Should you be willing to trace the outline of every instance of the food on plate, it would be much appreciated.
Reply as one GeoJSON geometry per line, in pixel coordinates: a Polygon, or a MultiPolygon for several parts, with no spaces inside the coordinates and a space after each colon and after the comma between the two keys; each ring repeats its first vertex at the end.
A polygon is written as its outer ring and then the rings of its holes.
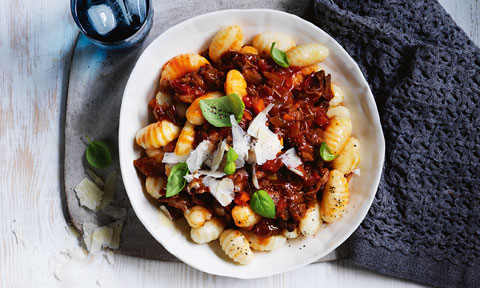
{"type": "Polygon", "coordinates": [[[134,165],[145,178],[146,195],[156,200],[161,210],[172,219],[185,218],[190,227],[190,237],[193,242],[201,244],[217,240],[228,257],[238,264],[247,264],[253,261],[254,251],[272,251],[281,247],[290,239],[315,236],[323,222],[329,223],[338,219],[345,213],[350,196],[349,181],[360,162],[360,143],[352,134],[351,112],[342,105],[345,95],[340,86],[331,82],[331,78],[320,65],[329,55],[329,49],[322,44],[312,43],[297,46],[292,36],[274,32],[262,33],[253,38],[252,46],[245,46],[240,26],[229,26],[220,29],[211,42],[208,50],[200,54],[182,54],[171,59],[162,67],[159,91],[149,104],[155,121],[139,131],[135,142],[146,150],[146,155],[134,161],[134,165]]]}

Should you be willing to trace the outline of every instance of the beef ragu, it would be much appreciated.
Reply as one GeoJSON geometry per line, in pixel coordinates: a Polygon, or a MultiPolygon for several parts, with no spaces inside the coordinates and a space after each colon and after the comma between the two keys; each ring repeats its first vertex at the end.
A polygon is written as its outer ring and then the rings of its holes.
{"type": "MultiPolygon", "coordinates": [[[[178,163],[190,157],[206,141],[212,155],[207,161],[196,168],[210,173],[200,174],[196,169],[182,189],[170,198],[163,187],[149,187],[162,190],[155,194],[158,202],[166,206],[172,216],[184,216],[192,227],[192,240],[198,243],[206,243],[194,236],[198,228],[190,216],[192,209],[202,211],[205,224],[211,218],[219,219],[223,226],[219,233],[225,229],[242,229],[253,249],[257,249],[248,235],[253,234],[263,239],[288,232],[307,235],[314,234],[317,228],[304,227],[306,220],[330,222],[341,216],[348,201],[348,185],[344,176],[349,175],[358,165],[358,141],[350,136],[351,126],[348,109],[338,106],[342,101],[334,98],[332,89],[331,76],[316,68],[298,66],[282,67],[271,58],[242,52],[243,48],[227,49],[222,53],[211,53],[212,45],[209,50],[201,55],[186,54],[192,63],[206,63],[176,78],[162,76],[160,83],[160,97],[172,97],[161,101],[154,99],[149,104],[157,124],[164,120],[175,124],[165,132],[162,127],[156,127],[163,138],[172,138],[167,145],[143,145],[148,155],[135,161],[135,165],[139,172],[148,177],[168,177],[174,165],[161,162],[178,163]],[[259,116],[265,115],[267,131],[277,136],[281,148],[264,162],[250,156],[258,140],[252,140],[247,152],[230,175],[225,175],[218,167],[226,167],[226,157],[221,150],[220,159],[215,160],[214,151],[227,147],[225,151],[235,147],[233,127],[216,127],[207,121],[192,124],[187,122],[174,103],[182,102],[189,104],[207,93],[227,90],[227,75],[234,69],[241,74],[242,81],[234,85],[243,85],[243,93],[239,93],[245,107],[238,125],[245,134],[259,116]],[[252,206],[252,199],[259,190],[264,190],[275,206],[274,217],[263,217],[252,211],[252,226],[240,225],[235,216],[235,209],[252,206]],[[174,156],[177,161],[156,158],[156,148],[173,155],[179,145],[186,145],[186,140],[191,147],[191,154],[174,156]],[[233,185],[233,197],[226,201],[210,189],[221,185],[215,177],[233,185]],[[294,165],[285,160],[290,149],[295,154],[294,165]],[[180,128],[188,125],[195,130],[184,135],[184,128],[180,134],[180,128]],[[324,156],[321,147],[325,142],[329,156],[324,156]],[[218,186],[209,186],[206,176],[210,178],[218,186]],[[214,161],[218,161],[215,167],[210,171],[214,161]],[[338,155],[343,156],[330,163],[338,155]],[[330,102],[337,106],[331,109],[330,102]],[[348,151],[341,155],[343,149],[348,151]]],[[[142,129],[136,137],[142,139],[157,139],[142,129]]],[[[239,26],[230,26],[218,33],[238,33],[239,26]]],[[[267,47],[249,47],[248,51],[259,51],[264,56],[267,47]]],[[[290,61],[298,61],[293,52],[290,61]]],[[[313,45],[307,49],[323,49],[313,45]]],[[[228,255],[237,262],[244,261],[228,255]]]]}
{"type": "MultiPolygon", "coordinates": [[[[304,194],[304,191],[321,191],[324,183],[319,181],[328,173],[320,156],[314,153],[314,148],[318,149],[323,140],[322,129],[328,125],[327,113],[329,100],[333,97],[331,89],[330,76],[323,71],[312,73],[299,82],[301,71],[297,68],[281,68],[270,59],[266,60],[257,55],[230,51],[222,55],[219,65],[205,65],[195,72],[188,73],[182,78],[163,83],[162,92],[173,93],[178,100],[188,103],[207,92],[223,90],[226,72],[234,68],[246,75],[248,96],[243,97],[246,109],[240,125],[244,130],[251,120],[270,103],[274,104],[270,114],[270,124],[274,132],[282,137],[285,149],[295,147],[304,161],[305,177],[300,177],[287,169],[279,159],[270,160],[256,169],[260,187],[273,194],[279,219],[260,222],[253,231],[259,235],[265,236],[280,232],[280,227],[294,227],[279,222],[298,221],[305,215],[307,203],[317,200],[317,193],[304,194]]],[[[196,144],[206,139],[217,143],[225,138],[232,145],[231,128],[218,128],[207,123],[196,129],[196,144]]],[[[158,200],[176,208],[193,205],[193,201],[188,201],[188,197],[207,191],[200,178],[196,179],[188,185],[188,194],[168,200],[158,200]],[[176,201],[180,201],[176,206],[171,204],[176,201]]],[[[177,124],[180,118],[176,113],[173,105],[153,105],[153,112],[157,120],[168,119],[177,124]]],[[[248,176],[235,182],[235,199],[249,199],[255,189],[248,180],[248,176]]],[[[164,172],[164,164],[158,164],[158,173],[154,172],[156,167],[143,158],[135,162],[136,167],[146,176],[159,175],[164,172]]],[[[233,179],[240,178],[233,174],[233,179]]],[[[246,203],[238,200],[235,202],[246,203]]]]}

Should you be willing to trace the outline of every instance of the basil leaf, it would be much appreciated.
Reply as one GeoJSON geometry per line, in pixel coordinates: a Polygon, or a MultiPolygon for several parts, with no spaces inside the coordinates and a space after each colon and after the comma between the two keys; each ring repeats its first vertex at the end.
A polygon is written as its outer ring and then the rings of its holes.
{"type": "Polygon", "coordinates": [[[227,153],[227,163],[229,162],[233,162],[237,160],[238,159],[238,155],[234,149],[232,148],[230,148],[227,153]]]}
{"type": "Polygon", "coordinates": [[[283,51],[274,47],[276,43],[277,42],[273,42],[271,48],[271,56],[274,61],[280,66],[286,68],[290,66],[286,53],[283,51]]]}
{"type": "Polygon", "coordinates": [[[269,195],[265,190],[259,190],[254,193],[253,193],[251,197],[250,204],[251,209],[260,215],[267,218],[275,218],[275,205],[272,199],[269,195]]]}
{"type": "Polygon", "coordinates": [[[329,162],[333,160],[339,156],[340,155],[336,155],[336,156],[332,154],[329,148],[326,144],[325,142],[322,142],[320,149],[320,155],[323,160],[327,162],[329,162]]]}
{"type": "Polygon", "coordinates": [[[186,183],[186,179],[184,178],[189,172],[187,164],[184,162],[180,162],[174,166],[171,170],[167,180],[166,191],[166,197],[171,197],[179,193],[184,187],[186,183]]]}
{"type": "Polygon", "coordinates": [[[228,175],[230,175],[234,174],[236,170],[236,166],[235,162],[228,162],[225,167],[224,169],[224,173],[228,175]]]}
{"type": "Polygon", "coordinates": [[[241,121],[245,107],[245,106],[241,98],[236,94],[230,94],[219,98],[200,100],[199,103],[202,113],[206,120],[211,124],[216,127],[231,127],[230,115],[235,115],[237,122],[241,121]]]}
{"type": "Polygon", "coordinates": [[[103,168],[107,167],[111,164],[112,160],[111,154],[109,149],[106,143],[97,140],[92,142],[87,135],[86,137],[89,143],[86,149],[86,159],[90,165],[96,168],[103,168]]]}

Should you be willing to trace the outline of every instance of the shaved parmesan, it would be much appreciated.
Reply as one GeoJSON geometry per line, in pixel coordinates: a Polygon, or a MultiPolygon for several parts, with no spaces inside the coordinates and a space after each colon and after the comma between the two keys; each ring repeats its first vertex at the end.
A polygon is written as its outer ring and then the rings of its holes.
{"type": "Polygon", "coordinates": [[[87,255],[87,254],[86,250],[82,247],[76,246],[60,252],[61,253],[67,256],[72,259],[80,260],[85,260],[87,255]]]}
{"type": "Polygon", "coordinates": [[[111,244],[113,233],[113,229],[105,226],[101,227],[97,227],[94,231],[92,235],[92,241],[91,243],[89,252],[95,254],[99,252],[100,252],[101,248],[109,246],[111,244]]]}
{"type": "Polygon", "coordinates": [[[194,176],[193,174],[188,174],[184,176],[184,179],[188,182],[186,183],[190,183],[192,180],[193,182],[194,176]]]}
{"type": "Polygon", "coordinates": [[[210,176],[206,176],[208,177],[204,177],[202,181],[204,185],[210,189],[210,193],[215,197],[220,204],[224,207],[228,205],[233,201],[234,197],[234,185],[233,181],[229,178],[223,178],[222,180],[218,180],[210,176]]]}
{"type": "Polygon", "coordinates": [[[173,153],[167,153],[169,152],[165,153],[162,162],[165,163],[174,164],[182,162],[184,162],[188,159],[189,155],[190,154],[180,156],[172,152],[173,153]]]}
{"type": "Polygon", "coordinates": [[[226,175],[224,172],[218,171],[214,171],[202,170],[198,170],[197,173],[194,174],[194,178],[198,178],[202,175],[203,175],[215,178],[221,178],[225,176],[226,175]]]}
{"type": "Polygon", "coordinates": [[[104,208],[104,207],[112,202],[115,197],[116,189],[116,183],[118,172],[114,169],[107,177],[104,187],[104,193],[100,209],[104,208]]]}
{"type": "Polygon", "coordinates": [[[352,170],[352,173],[357,175],[360,176],[360,168],[359,168],[352,170]]]}
{"type": "Polygon", "coordinates": [[[166,207],[167,206],[161,205],[160,204],[159,209],[169,220],[173,221],[173,217],[172,216],[166,207]]]}
{"type": "Polygon", "coordinates": [[[104,181],[90,169],[87,169],[86,172],[87,174],[94,182],[99,188],[103,188],[104,184],[104,181]]]}
{"type": "Polygon", "coordinates": [[[256,175],[256,163],[254,162],[250,165],[252,165],[252,182],[255,188],[260,189],[257,176],[256,175]]]}
{"type": "Polygon", "coordinates": [[[212,148],[213,150],[213,145],[210,141],[206,140],[204,140],[196,147],[194,151],[192,151],[190,155],[186,161],[187,164],[190,172],[193,172],[201,168],[202,165],[206,159],[210,157],[211,153],[212,148]]]}
{"type": "Polygon", "coordinates": [[[268,120],[267,117],[268,112],[272,109],[274,105],[270,104],[262,111],[251,121],[248,129],[247,132],[250,136],[258,138],[258,134],[261,128],[262,129],[263,128],[268,120]]]}
{"type": "Polygon", "coordinates": [[[100,206],[103,195],[103,191],[99,188],[91,181],[87,178],[84,178],[74,189],[79,200],[81,205],[90,209],[96,211],[99,206],[100,206]]]}
{"type": "Polygon", "coordinates": [[[83,237],[84,243],[88,251],[90,251],[92,240],[93,233],[98,226],[94,224],[90,223],[83,223],[83,237]]]}
{"type": "Polygon", "coordinates": [[[224,153],[225,152],[227,148],[227,144],[225,138],[218,146],[216,152],[214,153],[212,161],[210,166],[212,171],[216,171],[218,168],[223,159],[224,153]]]}
{"type": "Polygon", "coordinates": [[[238,158],[235,163],[237,168],[243,167],[245,161],[248,157],[248,153],[250,148],[250,143],[251,139],[249,135],[247,135],[243,129],[239,126],[236,120],[234,115],[230,115],[230,119],[232,127],[233,147],[235,151],[238,155],[238,158]]]}
{"type": "Polygon", "coordinates": [[[268,129],[269,128],[265,126],[258,131],[258,137],[257,141],[254,146],[254,150],[256,159],[256,161],[259,165],[263,165],[266,161],[271,160],[276,158],[277,154],[281,151],[283,147],[277,135],[268,129]]]}
{"type": "Polygon", "coordinates": [[[301,159],[297,154],[294,148],[291,148],[279,157],[282,162],[284,163],[287,168],[296,174],[303,177],[303,173],[295,168],[303,164],[302,160],[301,159]]]}
{"type": "Polygon", "coordinates": [[[108,225],[107,226],[112,229],[113,232],[111,241],[108,243],[108,247],[112,249],[118,249],[119,247],[121,237],[121,233],[123,226],[123,219],[120,219],[108,225]]]}

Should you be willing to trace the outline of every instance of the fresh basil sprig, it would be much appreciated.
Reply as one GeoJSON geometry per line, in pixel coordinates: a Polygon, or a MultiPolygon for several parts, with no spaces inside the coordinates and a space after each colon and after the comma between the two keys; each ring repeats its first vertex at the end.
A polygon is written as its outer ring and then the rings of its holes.
{"type": "Polygon", "coordinates": [[[253,211],[264,217],[269,218],[275,218],[275,205],[272,199],[269,195],[265,190],[259,190],[252,194],[250,201],[250,206],[253,211]]]}
{"type": "Polygon", "coordinates": [[[325,142],[322,142],[320,149],[320,155],[323,160],[327,162],[329,162],[333,160],[339,156],[340,155],[336,155],[332,154],[332,153],[329,148],[326,144],[325,142]]]}
{"type": "Polygon", "coordinates": [[[184,162],[180,162],[174,166],[171,170],[168,177],[167,181],[166,190],[166,197],[171,197],[179,193],[184,187],[186,183],[186,179],[184,178],[189,172],[187,164],[184,162]]]}
{"type": "Polygon", "coordinates": [[[270,53],[273,60],[280,66],[286,68],[290,66],[289,61],[285,52],[281,50],[274,47],[276,43],[277,42],[273,42],[271,46],[271,53],[270,53]]]}
{"type": "Polygon", "coordinates": [[[103,168],[107,167],[111,164],[112,160],[111,154],[107,144],[99,140],[91,141],[87,135],[86,138],[88,141],[88,145],[86,149],[86,159],[90,165],[96,168],[103,168]]]}
{"type": "Polygon", "coordinates": [[[235,162],[238,158],[238,153],[237,155],[236,151],[232,148],[231,147],[227,153],[227,162],[224,169],[224,173],[228,174],[226,175],[231,175],[235,173],[236,169],[236,165],[235,162]]]}
{"type": "Polygon", "coordinates": [[[237,122],[241,121],[245,107],[245,106],[242,100],[238,95],[233,93],[219,98],[211,99],[200,100],[199,104],[203,115],[207,121],[211,124],[216,127],[231,127],[230,115],[235,115],[237,122]]]}

